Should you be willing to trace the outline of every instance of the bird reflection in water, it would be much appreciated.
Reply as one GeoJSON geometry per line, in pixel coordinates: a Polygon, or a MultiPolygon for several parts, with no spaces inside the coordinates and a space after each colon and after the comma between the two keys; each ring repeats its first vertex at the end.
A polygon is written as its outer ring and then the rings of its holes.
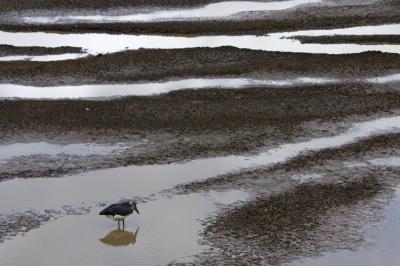
{"type": "Polygon", "coordinates": [[[137,235],[139,230],[139,226],[135,232],[127,231],[120,229],[116,229],[110,232],[104,237],[99,240],[104,244],[117,247],[123,246],[134,245],[136,242],[137,235]]]}

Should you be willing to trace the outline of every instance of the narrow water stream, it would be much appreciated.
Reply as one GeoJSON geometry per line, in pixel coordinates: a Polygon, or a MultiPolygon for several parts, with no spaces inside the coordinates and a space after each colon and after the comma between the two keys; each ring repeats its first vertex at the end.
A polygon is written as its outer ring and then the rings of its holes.
{"type": "Polygon", "coordinates": [[[284,80],[276,80],[244,78],[199,78],[176,80],[161,82],[122,84],[96,85],[65,86],[49,87],[41,87],[7,84],[0,84],[0,98],[42,99],[71,99],[82,98],[99,100],[100,99],[109,99],[120,96],[146,96],[167,93],[173,91],[185,89],[195,89],[218,88],[237,89],[249,87],[267,86],[276,87],[291,86],[309,84],[324,84],[337,82],[339,80],[326,78],[319,78],[304,77],[284,80]]]}
{"type": "Polygon", "coordinates": [[[385,34],[396,35],[400,35],[400,24],[391,24],[389,25],[354,27],[350,28],[329,30],[313,30],[293,32],[275,33],[264,36],[247,35],[239,36],[209,36],[187,37],[147,35],[117,35],[101,33],[93,33],[79,34],[69,33],[65,34],[37,32],[23,33],[15,33],[0,31],[0,44],[19,46],[57,47],[66,46],[80,47],[88,53],[55,55],[33,56],[26,55],[20,56],[10,56],[0,57],[2,61],[24,60],[45,61],[54,61],[70,59],[75,59],[91,55],[111,53],[127,50],[136,50],[140,48],[153,49],[179,49],[186,48],[231,46],[244,49],[283,52],[322,54],[344,54],[359,53],[369,51],[377,51],[400,54],[400,45],[371,45],[349,44],[303,44],[299,41],[288,38],[298,35],[314,36],[340,34],[345,35],[380,35],[385,34]]]}
{"type": "Polygon", "coordinates": [[[116,15],[112,16],[108,15],[73,15],[51,16],[43,16],[23,17],[22,19],[25,23],[36,24],[55,24],[53,23],[67,24],[81,22],[100,23],[113,22],[111,23],[128,22],[144,22],[188,20],[201,19],[226,19],[236,14],[247,12],[262,11],[272,11],[283,10],[303,5],[321,2],[321,0],[289,0],[285,1],[268,2],[256,1],[225,1],[217,3],[213,3],[202,7],[183,9],[174,9],[154,11],[143,13],[137,13],[132,9],[133,14],[123,15],[116,15]]]}

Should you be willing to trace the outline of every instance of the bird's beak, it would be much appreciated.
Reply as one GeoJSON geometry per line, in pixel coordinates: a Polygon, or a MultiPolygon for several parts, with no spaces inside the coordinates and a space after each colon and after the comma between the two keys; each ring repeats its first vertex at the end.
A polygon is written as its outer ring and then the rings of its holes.
{"type": "Polygon", "coordinates": [[[135,204],[134,209],[138,214],[140,214],[138,210],[136,205],[135,204]]]}

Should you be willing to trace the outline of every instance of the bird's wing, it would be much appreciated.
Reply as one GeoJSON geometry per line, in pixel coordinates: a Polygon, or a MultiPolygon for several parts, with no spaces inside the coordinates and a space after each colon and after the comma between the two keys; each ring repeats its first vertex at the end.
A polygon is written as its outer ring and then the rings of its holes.
{"type": "Polygon", "coordinates": [[[128,215],[132,213],[132,210],[128,207],[124,206],[120,204],[112,204],[103,210],[98,214],[103,215],[120,215],[124,216],[128,215]]]}

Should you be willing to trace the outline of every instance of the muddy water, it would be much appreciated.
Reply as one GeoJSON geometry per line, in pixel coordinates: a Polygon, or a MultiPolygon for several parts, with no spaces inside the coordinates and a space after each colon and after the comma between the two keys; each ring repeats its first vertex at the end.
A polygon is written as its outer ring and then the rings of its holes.
{"type": "Polygon", "coordinates": [[[321,0],[291,0],[287,1],[266,2],[256,1],[228,1],[210,4],[203,7],[199,7],[190,9],[177,9],[160,11],[156,11],[144,13],[135,13],[127,15],[112,16],[106,15],[74,15],[54,16],[50,17],[46,16],[29,17],[25,17],[22,19],[25,23],[36,24],[49,24],[60,23],[65,24],[81,22],[101,23],[110,22],[143,22],[189,20],[198,19],[223,19],[239,13],[257,11],[274,11],[287,9],[302,5],[321,2],[321,0]]]}
{"type": "Polygon", "coordinates": [[[217,206],[231,204],[247,199],[247,193],[240,191],[233,191],[225,193],[213,193],[178,196],[169,199],[165,198],[139,205],[140,215],[133,215],[127,219],[125,231],[118,230],[115,222],[98,215],[101,208],[95,208],[87,215],[63,217],[57,220],[29,233],[24,237],[18,237],[0,246],[0,265],[30,265],[34,266],[61,265],[165,265],[173,260],[184,261],[189,260],[191,256],[203,251],[206,247],[198,243],[200,238],[198,234],[202,227],[200,220],[204,219],[216,211],[217,206]]]}
{"type": "Polygon", "coordinates": [[[400,45],[371,45],[349,44],[302,44],[298,40],[287,39],[293,36],[299,35],[312,36],[318,35],[347,34],[360,35],[364,34],[368,35],[385,34],[400,34],[400,24],[395,24],[391,25],[370,26],[331,30],[316,30],[281,33],[276,33],[265,36],[244,35],[242,36],[209,36],[187,37],[144,35],[123,35],[101,34],[66,34],[35,32],[27,33],[20,33],[0,32],[0,43],[8,45],[21,46],[57,47],[66,46],[80,47],[88,52],[76,55],[70,54],[39,56],[24,56],[0,57],[2,61],[20,60],[49,61],[71,59],[102,53],[111,53],[126,50],[136,50],[140,48],[155,49],[172,49],[206,47],[214,47],[231,46],[246,49],[270,51],[327,54],[340,54],[359,53],[369,51],[378,51],[392,53],[400,53],[400,45]]]}

